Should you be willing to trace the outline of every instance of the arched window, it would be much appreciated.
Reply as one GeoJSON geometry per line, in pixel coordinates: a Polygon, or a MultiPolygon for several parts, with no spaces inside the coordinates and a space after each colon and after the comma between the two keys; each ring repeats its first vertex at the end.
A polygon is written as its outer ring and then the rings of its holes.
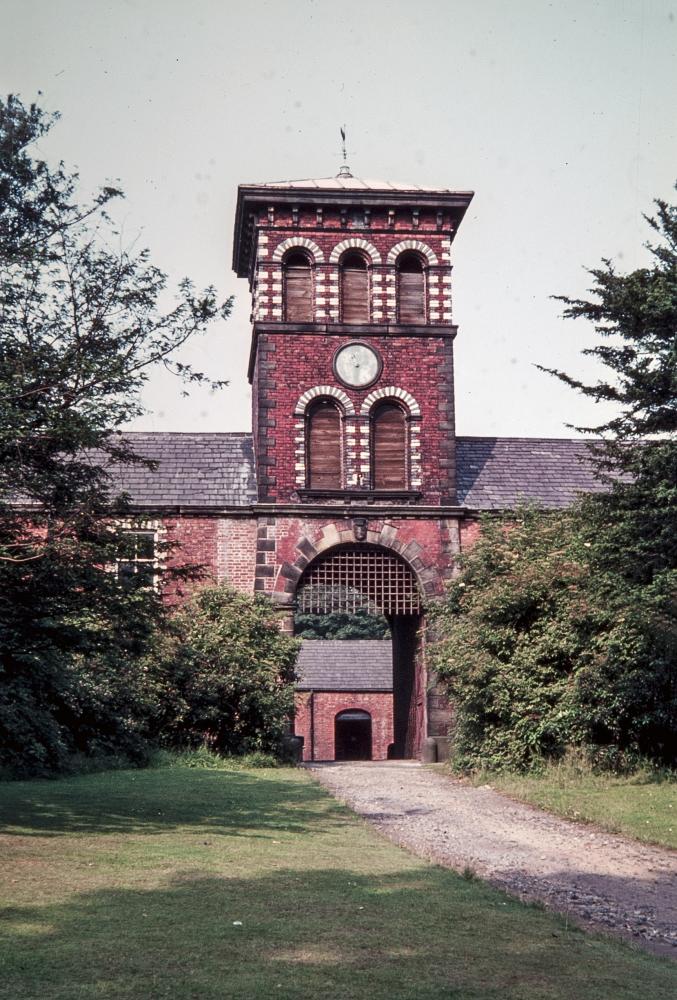
{"type": "Polygon", "coordinates": [[[416,253],[404,253],[397,260],[397,284],[398,322],[415,324],[426,323],[426,310],[425,305],[426,291],[425,270],[421,259],[416,253]]]}
{"type": "Polygon", "coordinates": [[[309,489],[342,489],[341,456],[341,414],[338,406],[331,399],[321,399],[310,407],[307,417],[307,464],[309,489]]]}
{"type": "Polygon", "coordinates": [[[392,402],[384,402],[376,407],[372,413],[371,453],[372,457],[372,484],[374,489],[381,490],[407,489],[407,433],[405,413],[400,406],[392,402]]]}
{"type": "Polygon", "coordinates": [[[369,274],[366,260],[361,254],[352,252],[343,257],[340,264],[340,287],[341,321],[345,323],[368,323],[370,319],[369,298],[369,274]]]}
{"type": "Polygon", "coordinates": [[[311,262],[307,255],[300,251],[293,251],[285,257],[283,264],[284,286],[284,314],[286,322],[313,322],[313,288],[311,262]]]}

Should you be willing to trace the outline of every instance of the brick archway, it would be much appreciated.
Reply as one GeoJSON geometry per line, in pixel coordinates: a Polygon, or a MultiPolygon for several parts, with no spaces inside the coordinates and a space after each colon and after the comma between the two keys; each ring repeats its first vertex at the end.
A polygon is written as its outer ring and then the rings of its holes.
{"type": "Polygon", "coordinates": [[[297,731],[309,742],[308,759],[316,759],[316,735],[323,732],[325,759],[334,759],[337,738],[333,733],[333,715],[340,710],[337,699],[348,702],[342,707],[373,712],[379,735],[377,759],[418,757],[427,729],[427,676],[422,638],[425,627],[425,600],[437,595],[442,585],[437,568],[429,561],[422,546],[414,540],[405,541],[396,525],[357,518],[324,525],[317,536],[300,538],[296,546],[300,554],[294,564],[283,566],[285,584],[282,599],[287,601],[292,628],[297,615],[331,615],[336,612],[352,615],[365,611],[386,617],[389,624],[392,655],[391,683],[378,692],[362,688],[359,682],[365,662],[356,651],[345,676],[358,679],[349,690],[339,682],[337,688],[314,685],[300,694],[297,703],[297,731]],[[332,728],[331,747],[325,729],[332,728]]]}
{"type": "Polygon", "coordinates": [[[404,561],[415,577],[423,603],[443,593],[443,579],[438,565],[417,540],[404,538],[402,527],[383,520],[354,517],[337,520],[324,525],[315,533],[301,535],[295,545],[297,556],[294,562],[286,562],[279,568],[273,595],[278,602],[288,605],[292,603],[299,583],[304,572],[314,559],[336,547],[366,544],[394,554],[404,561]]]}

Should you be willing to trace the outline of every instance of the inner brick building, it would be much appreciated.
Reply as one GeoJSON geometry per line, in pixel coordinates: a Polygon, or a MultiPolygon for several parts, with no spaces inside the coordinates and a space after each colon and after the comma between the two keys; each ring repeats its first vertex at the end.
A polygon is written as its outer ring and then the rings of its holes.
{"type": "Polygon", "coordinates": [[[136,450],[158,461],[157,470],[122,469],[119,485],[131,494],[145,535],[180,542],[176,557],[204,564],[213,578],[272,598],[291,631],[296,607],[315,612],[377,610],[388,618],[393,639],[387,654],[359,644],[312,643],[300,676],[295,727],[304,738],[304,758],[418,756],[424,737],[436,739],[442,756],[451,715],[425,666],[425,610],[451,576],[458,553],[476,537],[479,512],[510,509],[527,498],[549,508],[569,505],[577,491],[596,489],[583,441],[457,437],[455,424],[452,298],[452,245],[473,193],[359,180],[344,167],[336,178],[240,186],[236,209],[233,267],[248,283],[252,298],[252,341],[249,368],[253,407],[253,434],[132,434],[136,450]],[[322,673],[321,662],[331,651],[333,668],[322,673]]]}

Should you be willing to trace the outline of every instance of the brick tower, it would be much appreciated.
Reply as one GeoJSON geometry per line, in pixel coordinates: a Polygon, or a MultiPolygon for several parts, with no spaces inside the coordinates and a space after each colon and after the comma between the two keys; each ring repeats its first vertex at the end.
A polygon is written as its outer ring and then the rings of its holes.
{"type": "MultiPolygon", "coordinates": [[[[391,754],[415,756],[425,736],[444,737],[449,713],[426,674],[421,624],[427,600],[440,593],[458,552],[461,508],[457,507],[454,408],[451,246],[473,194],[354,178],[345,166],[336,178],[239,186],[234,243],[234,270],[251,285],[253,333],[249,372],[253,398],[253,434],[258,495],[255,589],[270,594],[291,617],[299,600],[306,609],[326,610],[372,603],[390,618],[395,648],[391,754]]],[[[330,710],[361,711],[358,688],[332,700],[330,710]]],[[[308,698],[297,704],[297,723],[307,733],[308,698]]]]}

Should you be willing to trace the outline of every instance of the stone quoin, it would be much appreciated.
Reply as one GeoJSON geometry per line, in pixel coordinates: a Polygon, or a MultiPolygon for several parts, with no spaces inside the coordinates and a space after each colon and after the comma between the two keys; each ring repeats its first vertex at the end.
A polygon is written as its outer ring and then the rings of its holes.
{"type": "Polygon", "coordinates": [[[306,759],[417,757],[428,738],[443,757],[452,712],[426,668],[425,617],[427,604],[442,593],[459,553],[477,537],[477,516],[485,510],[508,511],[527,499],[550,508],[566,507],[578,492],[598,489],[583,441],[457,437],[454,413],[454,341],[458,331],[452,320],[452,245],[473,193],[353,178],[344,167],[337,178],[239,186],[233,252],[233,269],[248,283],[252,302],[252,340],[248,375],[252,389],[252,433],[136,433],[129,436],[137,452],[156,461],[155,469],[133,466],[116,470],[118,486],[131,496],[134,513],[161,538],[180,543],[171,558],[204,565],[210,577],[246,592],[268,595],[280,610],[284,628],[292,632],[296,608],[312,612],[366,608],[383,611],[391,626],[392,642],[305,643],[301,658],[294,725],[306,759]],[[333,669],[317,667],[328,657],[333,669]]]}

